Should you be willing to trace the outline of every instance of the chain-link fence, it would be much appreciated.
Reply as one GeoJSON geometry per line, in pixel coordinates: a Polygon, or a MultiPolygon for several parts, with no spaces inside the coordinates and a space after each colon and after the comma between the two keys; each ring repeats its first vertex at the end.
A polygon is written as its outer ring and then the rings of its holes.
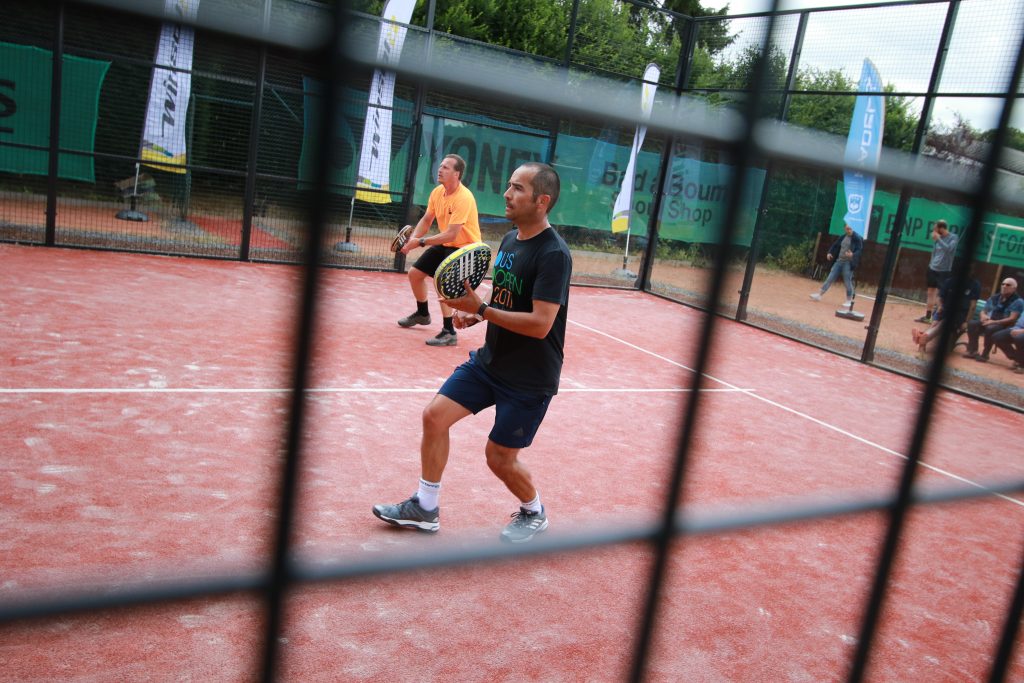
{"type": "MultiPolygon", "coordinates": [[[[0,46],[4,76],[0,137],[0,240],[277,262],[300,262],[313,170],[322,84],[310,53],[240,40],[202,27],[165,39],[189,64],[158,69],[162,22],[108,9],[15,0],[1,7],[0,46]],[[158,127],[175,134],[180,150],[169,151],[151,138],[158,127]]],[[[863,58],[876,62],[885,86],[885,149],[919,153],[938,164],[977,170],[997,120],[1024,10],[1004,1],[892,3],[877,6],[761,15],[688,17],[641,4],[577,1],[551,10],[552,30],[535,55],[437,30],[438,18],[420,6],[406,33],[407,48],[388,57],[406,65],[431,54],[459,63],[512,64],[519,73],[562,74],[567,87],[580,88],[590,82],[621,83],[620,92],[604,91],[624,106],[638,108],[645,65],[658,64],[656,101],[687,93],[725,112],[744,106],[762,44],[768,48],[758,115],[845,137],[849,130],[863,58]],[[983,38],[992,50],[974,49],[983,38]]],[[[501,192],[512,167],[528,158],[555,162],[569,188],[553,219],[579,256],[575,282],[644,289],[703,307],[707,265],[715,260],[732,166],[728,149],[714,141],[650,132],[634,159],[628,231],[614,231],[612,215],[621,192],[637,126],[497,102],[406,78],[392,78],[386,103],[370,68],[346,83],[345,102],[330,144],[337,149],[323,256],[325,265],[402,270],[406,263],[386,248],[396,228],[421,216],[441,156],[454,151],[468,160],[465,183],[476,193],[486,240],[495,242],[506,229],[501,192]],[[387,136],[369,182],[366,127],[387,120],[387,136]]],[[[751,166],[729,255],[731,285],[719,311],[785,335],[912,374],[923,374],[928,366],[909,339],[909,328],[924,310],[933,221],[944,217],[960,235],[969,222],[969,207],[949,193],[901,188],[898,182],[879,180],[857,285],[862,312],[872,312],[867,328],[826,319],[795,306],[794,292],[812,292],[827,271],[826,250],[842,229],[845,202],[842,170],[778,160],[751,166]],[[901,199],[907,206],[896,230],[901,199]]],[[[974,257],[984,299],[996,291],[993,285],[1024,270],[1024,218],[1019,206],[999,200],[1020,195],[1024,154],[1008,147],[996,175],[1000,191],[989,210],[974,257]]],[[[946,384],[1020,408],[1020,381],[1011,372],[1011,359],[984,368],[955,360],[946,384]]],[[[322,24],[330,9],[314,2],[253,2],[247,20],[282,25],[322,24]]],[[[381,30],[380,2],[365,2],[352,17],[353,33],[372,60],[381,30]]],[[[232,24],[208,4],[195,7],[201,25],[232,24]]]]}

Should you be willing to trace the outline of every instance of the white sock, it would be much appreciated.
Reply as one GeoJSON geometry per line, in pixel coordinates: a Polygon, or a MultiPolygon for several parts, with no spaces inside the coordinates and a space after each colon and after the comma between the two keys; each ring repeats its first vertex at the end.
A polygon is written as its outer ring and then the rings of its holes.
{"type": "Polygon", "coordinates": [[[530,502],[526,503],[520,503],[521,507],[531,512],[540,512],[544,509],[540,500],[539,491],[536,496],[530,502]]]}
{"type": "Polygon", "coordinates": [[[441,482],[428,482],[421,478],[419,482],[418,492],[419,506],[425,510],[430,511],[437,509],[441,482]]]}

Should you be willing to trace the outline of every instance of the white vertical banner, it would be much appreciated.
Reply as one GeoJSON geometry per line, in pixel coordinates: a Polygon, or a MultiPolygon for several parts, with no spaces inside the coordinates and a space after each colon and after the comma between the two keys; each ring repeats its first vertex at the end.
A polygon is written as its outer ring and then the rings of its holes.
{"type": "MultiPolygon", "coordinates": [[[[642,123],[638,127],[635,133],[628,163],[622,179],[621,188],[613,206],[612,229],[613,233],[629,231],[633,192],[636,160],[643,143],[646,132],[646,125],[642,123]]],[[[641,97],[642,121],[648,120],[652,112],[660,69],[655,63],[649,63],[644,71],[641,97]]]]}
{"type": "MultiPolygon", "coordinates": [[[[857,95],[844,156],[844,188],[847,210],[843,220],[864,239],[868,237],[876,180],[874,173],[878,166],[884,129],[885,107],[885,98],[879,94],[867,95],[857,95]]],[[[878,71],[871,61],[865,57],[858,87],[859,92],[882,92],[883,86],[878,71]]]]}
{"type": "MultiPolygon", "coordinates": [[[[194,30],[177,23],[165,23],[161,28],[150,89],[145,123],[140,153],[144,163],[169,172],[184,173],[187,160],[185,123],[190,94],[194,39],[194,30]]],[[[165,0],[165,13],[176,15],[184,19],[194,20],[198,12],[199,0],[165,0]]]]}
{"type": "MultiPolygon", "coordinates": [[[[374,203],[391,203],[390,186],[392,112],[395,78],[394,72],[375,69],[369,93],[366,121],[363,133],[355,198],[374,203]]],[[[393,65],[398,63],[408,28],[401,25],[410,23],[416,0],[388,0],[383,11],[376,61],[393,65]]]]}

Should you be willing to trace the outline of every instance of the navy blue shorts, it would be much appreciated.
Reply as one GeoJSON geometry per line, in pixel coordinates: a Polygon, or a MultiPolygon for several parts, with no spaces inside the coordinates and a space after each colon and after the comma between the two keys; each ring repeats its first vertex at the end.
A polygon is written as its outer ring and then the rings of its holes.
{"type": "Polygon", "coordinates": [[[495,422],[489,435],[490,440],[501,446],[509,448],[524,448],[530,445],[547,411],[552,396],[526,393],[514,390],[492,378],[476,361],[476,352],[470,352],[470,359],[457,367],[438,392],[476,414],[494,404],[496,411],[495,422]]]}

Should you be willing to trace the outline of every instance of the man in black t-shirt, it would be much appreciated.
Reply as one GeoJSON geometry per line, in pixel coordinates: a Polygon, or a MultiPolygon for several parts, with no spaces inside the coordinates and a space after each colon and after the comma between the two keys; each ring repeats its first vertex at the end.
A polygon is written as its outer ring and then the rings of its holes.
{"type": "Polygon", "coordinates": [[[375,504],[372,513],[389,524],[432,532],[439,530],[439,495],[441,478],[448,459],[449,429],[458,421],[493,405],[496,418],[485,447],[487,465],[519,501],[519,510],[500,535],[503,541],[523,543],[548,527],[548,519],[527,467],[517,458],[521,449],[530,445],[558,388],[562,362],[572,261],[568,246],[547,220],[559,196],[559,177],[552,167],[531,161],[514,170],[505,193],[506,217],[517,227],[504,236],[494,261],[492,300],[486,304],[467,284],[465,296],[443,302],[458,312],[453,322],[456,328],[464,328],[484,320],[488,322],[484,345],[454,371],[424,411],[421,445],[421,476],[417,493],[398,505],[375,504]]]}

